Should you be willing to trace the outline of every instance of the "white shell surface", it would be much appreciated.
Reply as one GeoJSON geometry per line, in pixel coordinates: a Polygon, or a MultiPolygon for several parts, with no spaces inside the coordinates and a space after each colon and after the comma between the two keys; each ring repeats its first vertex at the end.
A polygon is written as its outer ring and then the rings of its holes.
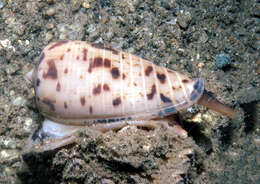
{"type": "Polygon", "coordinates": [[[145,119],[151,119],[168,115],[174,113],[178,110],[188,107],[197,102],[204,90],[204,79],[198,79],[193,80],[179,73],[163,67],[158,66],[148,61],[136,56],[117,50],[107,47],[80,41],[60,41],[49,44],[42,52],[38,62],[34,70],[33,79],[37,104],[41,112],[48,118],[57,122],[76,125],[77,124],[84,124],[89,125],[97,122],[102,123],[106,123],[130,119],[134,120],[145,119]]]}

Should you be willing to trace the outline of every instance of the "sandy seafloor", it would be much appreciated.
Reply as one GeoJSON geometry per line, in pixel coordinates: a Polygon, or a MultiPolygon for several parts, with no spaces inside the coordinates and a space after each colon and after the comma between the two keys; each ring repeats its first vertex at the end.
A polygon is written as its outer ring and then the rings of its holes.
{"type": "Polygon", "coordinates": [[[168,0],[153,1],[147,0],[121,0],[117,1],[109,0],[37,0],[33,1],[21,0],[0,0],[0,183],[28,184],[33,183],[100,183],[104,184],[123,183],[177,183],[200,184],[207,183],[235,183],[239,184],[254,183],[260,183],[260,58],[259,54],[260,46],[260,3],[256,0],[168,0]],[[24,75],[33,67],[42,49],[50,42],[63,39],[80,40],[108,44],[115,48],[146,58],[158,64],[186,74],[191,77],[203,77],[206,82],[206,89],[214,94],[216,98],[234,108],[239,112],[239,117],[230,119],[201,106],[196,105],[187,111],[179,113],[179,121],[189,134],[188,139],[182,139],[168,131],[159,128],[154,130],[129,130],[122,132],[110,132],[103,134],[97,134],[90,130],[82,131],[78,143],[51,152],[22,154],[28,138],[39,125],[43,119],[35,105],[33,88],[31,84],[24,79],[24,75]],[[194,150],[185,157],[185,150],[194,150]]]}

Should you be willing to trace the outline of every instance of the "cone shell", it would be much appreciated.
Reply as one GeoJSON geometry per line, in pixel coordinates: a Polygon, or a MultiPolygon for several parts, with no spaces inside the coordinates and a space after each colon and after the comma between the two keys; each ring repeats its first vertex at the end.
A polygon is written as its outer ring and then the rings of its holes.
{"type": "Polygon", "coordinates": [[[204,90],[204,79],[191,79],[179,73],[163,67],[158,66],[148,61],[141,58],[124,52],[100,45],[79,41],[60,41],[49,44],[42,52],[38,62],[33,71],[28,75],[33,81],[36,94],[36,102],[41,112],[48,118],[57,122],[68,124],[78,124],[105,123],[133,119],[152,119],[158,117],[166,116],[174,113],[178,110],[186,108],[197,102],[204,90]]]}

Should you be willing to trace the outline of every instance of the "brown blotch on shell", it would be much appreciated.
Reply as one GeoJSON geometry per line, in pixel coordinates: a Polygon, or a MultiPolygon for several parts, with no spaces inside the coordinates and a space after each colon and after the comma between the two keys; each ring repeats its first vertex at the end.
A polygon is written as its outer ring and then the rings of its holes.
{"type": "Polygon", "coordinates": [[[88,69],[88,72],[91,73],[93,68],[97,67],[101,67],[103,65],[103,61],[102,57],[98,57],[94,58],[93,63],[91,58],[90,60],[89,67],[88,69]]]}
{"type": "Polygon", "coordinates": [[[40,84],[40,79],[38,77],[36,81],[36,86],[38,87],[40,84]]]}
{"type": "Polygon", "coordinates": [[[93,112],[93,107],[91,106],[90,105],[89,110],[90,114],[94,113],[93,112]]]}
{"type": "Polygon", "coordinates": [[[102,57],[98,57],[94,58],[93,68],[94,67],[101,67],[103,65],[103,61],[102,57]]]}
{"type": "Polygon", "coordinates": [[[109,68],[111,67],[111,60],[106,58],[104,60],[104,67],[109,68]]]}
{"type": "Polygon", "coordinates": [[[85,47],[83,50],[83,61],[86,61],[87,59],[87,49],[85,47]]]}
{"type": "Polygon", "coordinates": [[[64,59],[64,55],[63,53],[60,57],[60,60],[63,60],[64,59]]]}
{"type": "Polygon", "coordinates": [[[183,79],[182,82],[184,83],[188,83],[190,81],[186,79],[183,79]]]}
{"type": "Polygon", "coordinates": [[[53,60],[50,60],[46,63],[48,64],[48,69],[47,73],[43,73],[43,77],[44,79],[48,78],[53,79],[57,79],[58,75],[57,77],[57,71],[55,63],[53,60]]]}
{"type": "Polygon", "coordinates": [[[68,47],[67,52],[70,52],[72,50],[69,48],[68,47]]]}
{"type": "Polygon", "coordinates": [[[170,98],[166,97],[163,93],[160,93],[160,97],[163,102],[166,103],[171,103],[172,102],[170,98]]]}
{"type": "Polygon", "coordinates": [[[68,68],[65,68],[64,73],[67,74],[68,72],[68,68]]]}
{"type": "Polygon", "coordinates": [[[101,84],[97,84],[99,85],[93,89],[93,95],[99,95],[101,92],[101,84]]]}
{"type": "Polygon", "coordinates": [[[115,67],[111,69],[111,73],[113,78],[115,79],[119,78],[120,74],[120,72],[118,68],[116,67],[115,67]]]}
{"type": "Polygon", "coordinates": [[[121,103],[121,99],[122,98],[118,97],[112,101],[113,106],[119,106],[121,103]]]}
{"type": "Polygon", "coordinates": [[[62,41],[55,42],[52,46],[48,48],[48,50],[52,50],[53,48],[58,47],[69,42],[68,40],[60,40],[62,41]]]}
{"type": "Polygon", "coordinates": [[[80,98],[81,105],[84,106],[86,101],[85,102],[85,98],[86,97],[82,96],[80,98]]]}
{"type": "Polygon", "coordinates": [[[60,92],[61,88],[61,86],[59,82],[58,82],[56,86],[56,91],[59,92],[60,92]]]}
{"type": "Polygon", "coordinates": [[[154,96],[156,93],[156,87],[154,83],[152,86],[151,92],[148,94],[147,95],[148,100],[152,100],[154,96]]]}
{"type": "Polygon", "coordinates": [[[67,109],[68,108],[67,103],[68,102],[64,102],[64,108],[67,109]]]}
{"type": "Polygon", "coordinates": [[[90,61],[88,71],[90,74],[92,71],[92,63],[90,61]]]}
{"type": "Polygon", "coordinates": [[[105,91],[109,91],[110,89],[108,85],[109,84],[104,84],[103,87],[104,92],[105,91]]]}
{"type": "Polygon", "coordinates": [[[118,55],[119,53],[119,51],[112,48],[113,47],[107,47],[103,45],[105,44],[96,43],[92,43],[91,46],[95,48],[102,49],[110,51],[112,51],[113,54],[118,55]]]}
{"type": "Polygon", "coordinates": [[[55,107],[54,103],[56,103],[56,100],[52,100],[47,98],[43,98],[42,103],[47,104],[45,105],[49,106],[49,108],[53,111],[55,111],[55,107]]]}
{"type": "Polygon", "coordinates": [[[123,80],[125,80],[126,76],[123,72],[123,80]]]}
{"type": "Polygon", "coordinates": [[[77,56],[76,59],[79,60],[79,56],[77,56]]]}
{"type": "Polygon", "coordinates": [[[165,74],[161,74],[157,72],[157,77],[162,84],[165,83],[166,79],[166,78],[165,74]]]}
{"type": "Polygon", "coordinates": [[[123,53],[122,55],[122,59],[125,59],[125,55],[123,53]]]}
{"type": "Polygon", "coordinates": [[[172,86],[172,89],[175,90],[180,90],[182,88],[180,84],[178,87],[174,86],[172,86]]]}
{"type": "Polygon", "coordinates": [[[152,66],[148,66],[145,70],[145,75],[148,76],[152,73],[153,69],[153,67],[152,66]]]}

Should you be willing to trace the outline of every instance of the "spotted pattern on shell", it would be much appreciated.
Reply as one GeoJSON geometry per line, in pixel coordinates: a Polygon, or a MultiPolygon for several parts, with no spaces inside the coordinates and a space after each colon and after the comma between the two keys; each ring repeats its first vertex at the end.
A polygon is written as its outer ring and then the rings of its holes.
{"type": "Polygon", "coordinates": [[[153,69],[153,67],[152,66],[148,66],[145,70],[145,75],[148,76],[152,73],[153,69]]]}
{"type": "Polygon", "coordinates": [[[113,106],[117,106],[121,104],[121,99],[122,98],[118,97],[112,101],[113,105],[113,106]]]}
{"type": "Polygon", "coordinates": [[[80,97],[80,102],[82,106],[84,106],[86,102],[85,97],[83,96],[80,97]]]}
{"type": "Polygon", "coordinates": [[[93,90],[93,95],[99,95],[101,92],[101,84],[98,84],[93,90]]]}
{"type": "Polygon", "coordinates": [[[177,72],[161,67],[141,58],[103,45],[77,41],[61,41],[52,43],[43,50],[39,58],[34,77],[36,77],[35,88],[37,100],[37,103],[40,109],[44,114],[64,122],[68,119],[73,123],[73,119],[78,122],[87,123],[96,119],[96,121],[105,120],[114,116],[124,118],[125,116],[137,119],[168,115],[171,112],[179,110],[188,107],[196,102],[202,93],[201,86],[195,84],[198,80],[193,80],[177,72]]]}
{"type": "Polygon", "coordinates": [[[45,116],[42,127],[33,134],[29,142],[29,146],[35,145],[36,149],[42,148],[43,151],[57,148],[77,141],[77,133],[87,126],[93,129],[104,132],[113,129],[119,129],[127,125],[143,126],[156,128],[159,123],[168,129],[172,132],[184,138],[187,137],[187,132],[176,125],[168,124],[168,119],[163,117],[173,114],[182,109],[185,109],[197,102],[218,111],[230,117],[234,116],[235,112],[212,97],[204,89],[204,80],[200,78],[198,79],[191,79],[175,71],[156,65],[151,62],[136,56],[102,45],[78,41],[60,41],[49,44],[42,52],[34,69],[25,76],[33,82],[36,98],[36,102],[40,112],[45,116]]]}
{"type": "Polygon", "coordinates": [[[153,85],[150,93],[148,94],[147,95],[148,100],[152,100],[154,96],[156,93],[156,88],[154,83],[153,85]]]}
{"type": "Polygon", "coordinates": [[[48,78],[53,79],[57,79],[57,74],[58,76],[57,72],[56,65],[54,61],[55,60],[50,60],[46,63],[48,63],[48,71],[45,73],[43,73],[43,77],[44,79],[48,78]]]}

